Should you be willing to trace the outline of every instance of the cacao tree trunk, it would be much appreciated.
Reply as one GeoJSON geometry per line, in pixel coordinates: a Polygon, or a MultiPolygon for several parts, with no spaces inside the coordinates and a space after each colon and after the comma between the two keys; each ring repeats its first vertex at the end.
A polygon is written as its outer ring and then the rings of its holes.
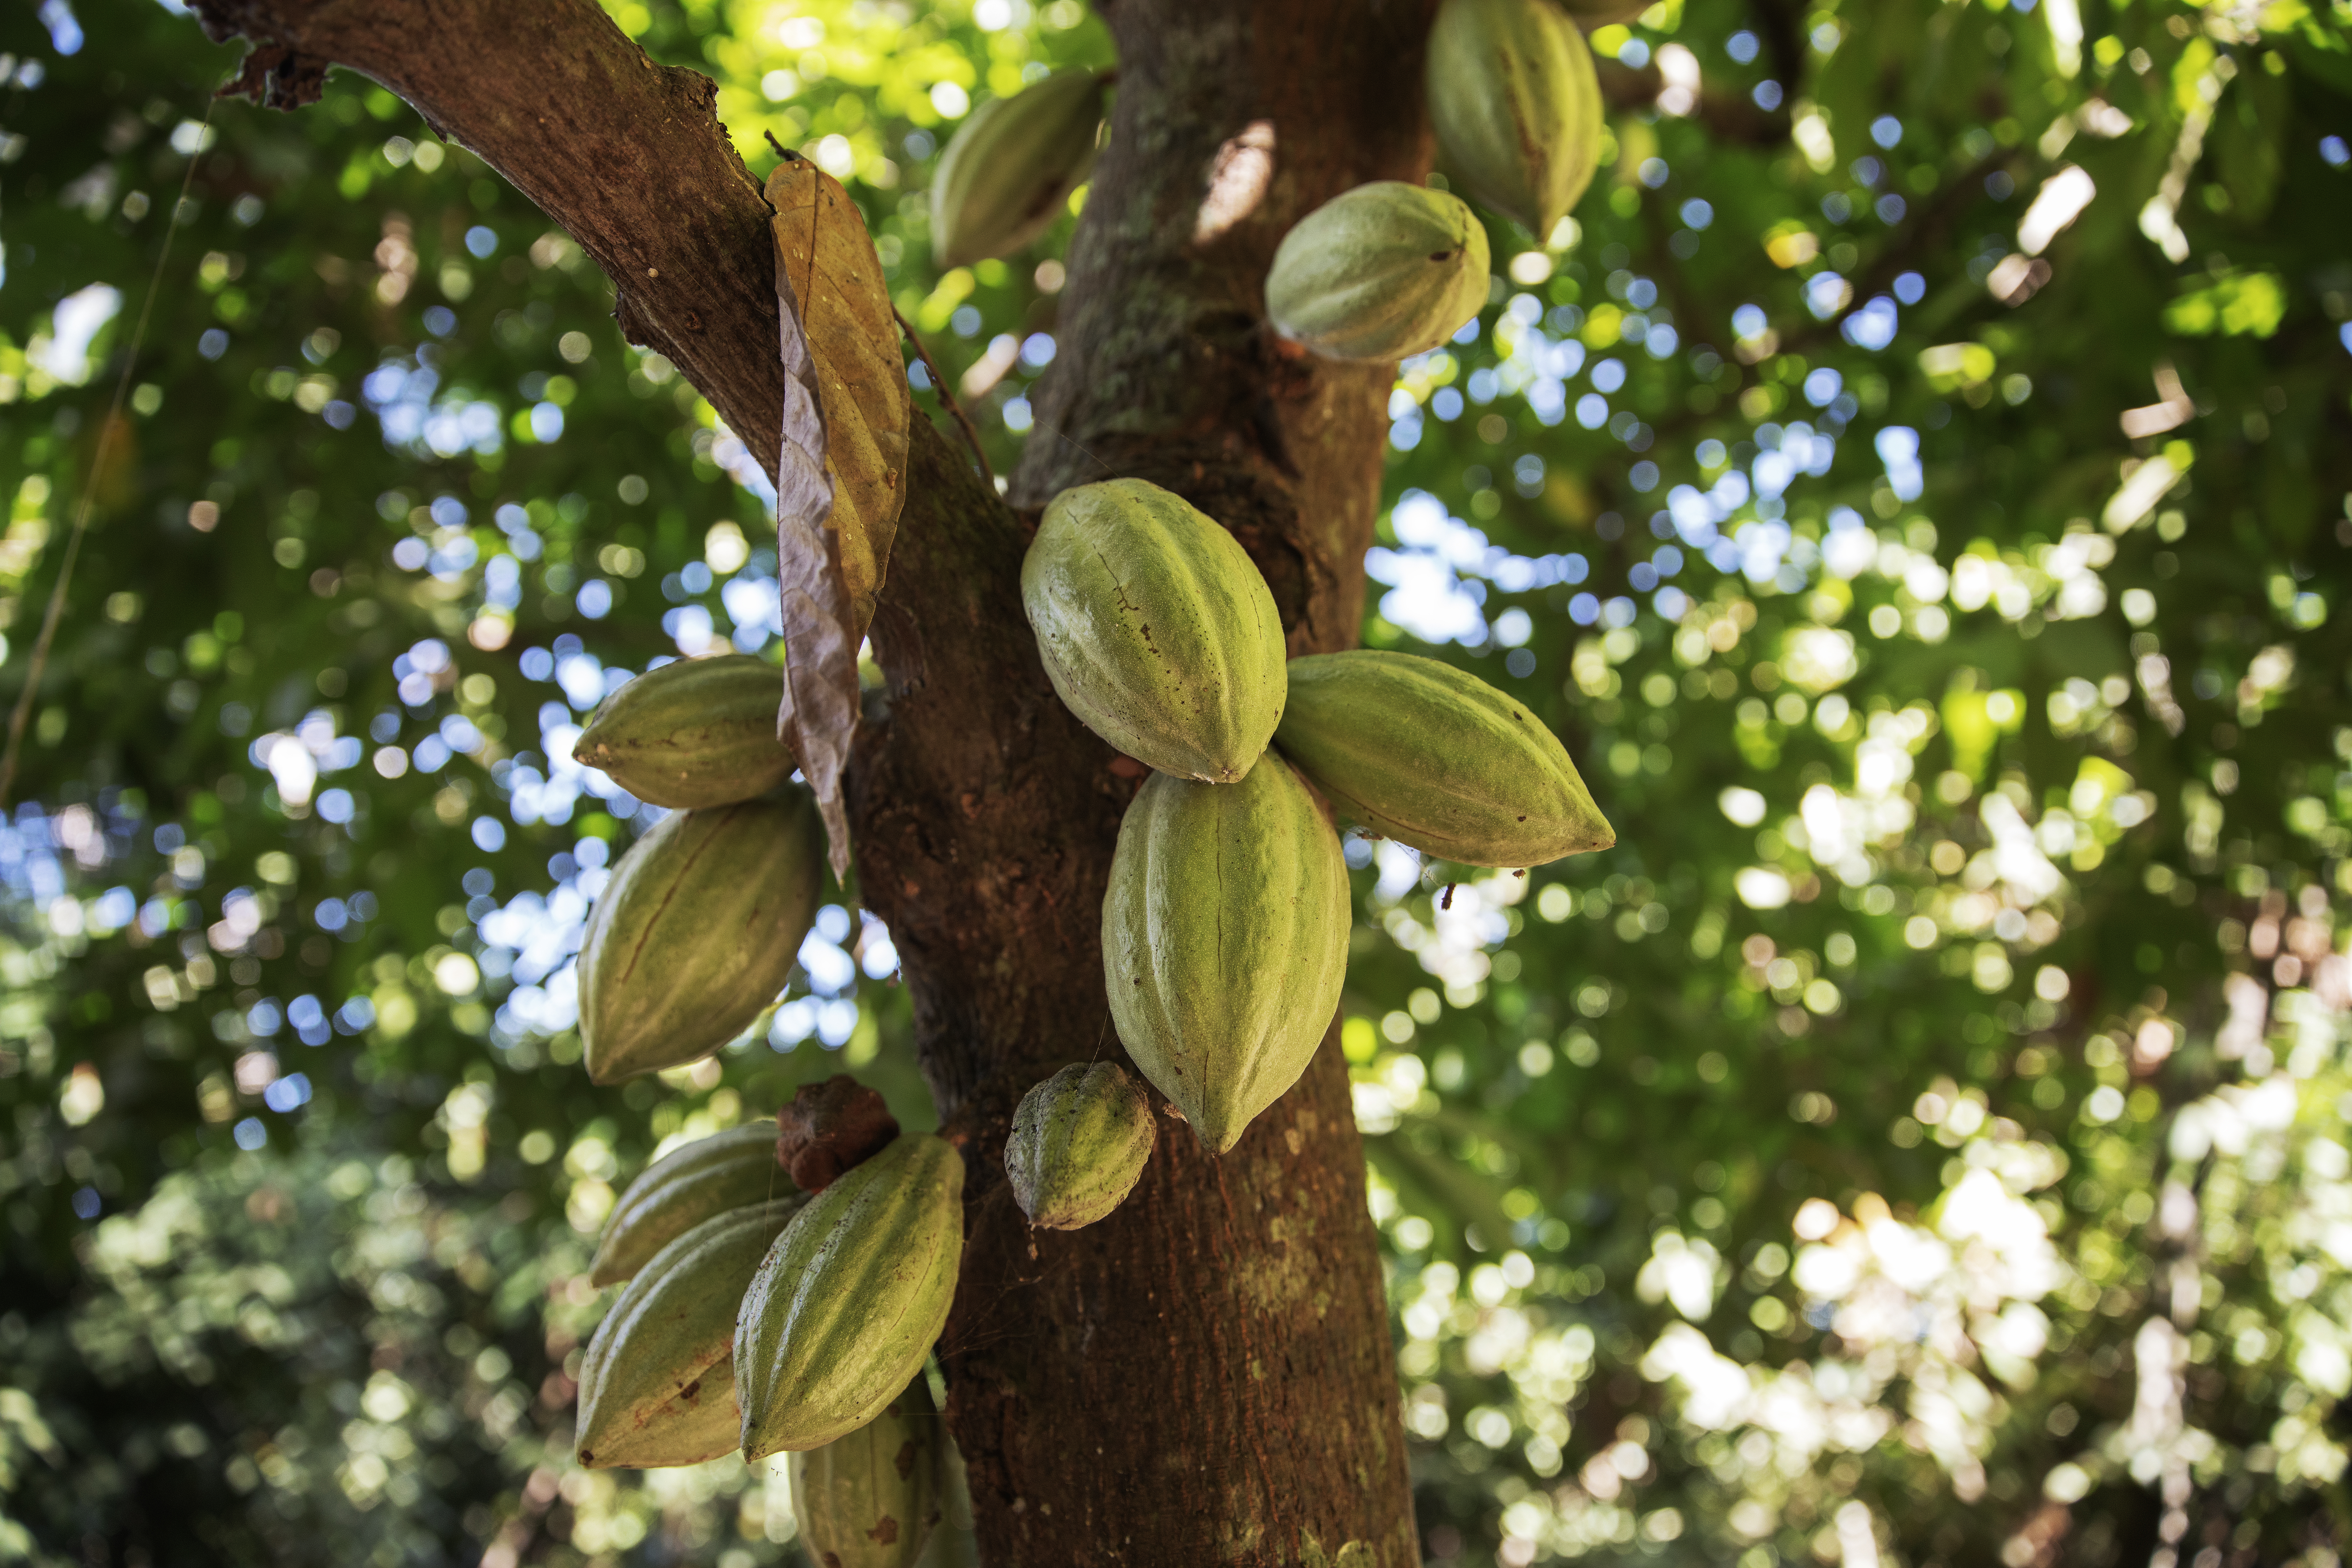
{"type": "MultiPolygon", "coordinates": [[[[1418,1561],[1391,1352],[1337,1021],[1307,1076],[1219,1160],[1169,1115],[1137,1194],[1106,1222],[1071,1235],[1029,1232],[1003,1179],[1000,1148],[1019,1095],[1064,1063],[1121,1056],[1104,998],[1097,917],[1119,816],[1140,776],[1062,709],[1044,677],[1018,600],[1017,571],[1036,507],[1066,484],[1135,474],[1181,493],[1232,529],[1267,576],[1297,654],[1349,647],[1361,615],[1362,560],[1378,503],[1389,367],[1334,367],[1289,354],[1260,323],[1260,283],[1280,234],[1315,205],[1366,179],[1421,177],[1429,161],[1418,77],[1431,1],[1112,0],[1120,69],[1110,134],[1069,259],[1054,363],[1008,506],[929,425],[918,421],[906,507],[872,637],[888,684],[868,712],[851,761],[850,810],[862,898],[890,925],[913,999],[918,1048],[946,1125],[966,1158],[969,1245],[943,1355],[950,1425],[968,1462],[983,1557],[990,1563],[1329,1563],[1403,1568],[1418,1561]]],[[[586,1],[194,0],[208,31],[253,40],[244,87],[283,108],[308,100],[330,62],[362,71],[409,100],[440,135],[477,152],[580,240],[614,281],[623,331],[670,357],[772,468],[780,422],[781,377],[766,206],[712,113],[704,79],[654,64],[586,1]]]]}

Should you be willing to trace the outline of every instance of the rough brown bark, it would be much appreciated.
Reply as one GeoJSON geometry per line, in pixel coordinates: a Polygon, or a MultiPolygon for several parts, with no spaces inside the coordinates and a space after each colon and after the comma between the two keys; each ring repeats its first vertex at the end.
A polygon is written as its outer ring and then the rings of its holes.
{"type": "MultiPolygon", "coordinates": [[[[970,1466],[983,1554],[992,1563],[1414,1563],[1417,1555],[1375,1242],[1363,1203],[1362,1158],[1336,1038],[1227,1157],[1209,1158],[1181,1122],[1168,1118],[1137,1194],[1109,1219],[1076,1235],[1029,1234],[1002,1177],[1000,1146],[1019,1094],[1062,1064],[1119,1052],[1102,996],[1097,915],[1118,822],[1138,773],[1074,721],[1045,681],[1017,599],[1026,526],[930,427],[919,422],[901,530],[873,636],[887,680],[852,756],[851,812],[864,897],[891,925],[915,1004],[918,1048],[944,1119],[967,1156],[969,1244],[943,1353],[950,1421],[970,1466]]],[[[1072,254],[1057,354],[1013,500],[1033,507],[1069,482],[1134,473],[1186,494],[1233,529],[1267,574],[1299,653],[1353,642],[1380,478],[1386,368],[1319,366],[1286,353],[1259,325],[1259,281],[1281,232],[1311,206],[1363,179],[1419,176],[1428,163],[1417,81],[1431,0],[1251,5],[1245,0],[1120,0],[1108,8],[1122,60],[1112,132],[1072,254]],[[1271,128],[1272,180],[1219,236],[1194,237],[1221,148],[1265,142],[1271,128]]],[[[781,410],[765,205],[713,115],[705,79],[652,63],[584,0],[449,0],[394,7],[372,0],[196,0],[208,30],[257,44],[249,86],[278,102],[300,101],[331,61],[365,72],[411,101],[439,133],[477,152],[576,237],[615,281],[624,331],[670,357],[770,464],[781,410]]]]}

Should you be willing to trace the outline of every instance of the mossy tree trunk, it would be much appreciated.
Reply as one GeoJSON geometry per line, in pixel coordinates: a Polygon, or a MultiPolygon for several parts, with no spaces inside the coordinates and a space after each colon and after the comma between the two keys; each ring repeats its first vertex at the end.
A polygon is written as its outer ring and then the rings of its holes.
{"type": "MultiPolygon", "coordinates": [[[[943,1352],[950,1420],[969,1465],[983,1554],[990,1563],[1330,1563],[1401,1568],[1418,1560],[1380,1273],[1337,1025],[1302,1081],[1218,1160],[1171,1116],[1134,1198],[1085,1232],[1031,1236],[1002,1176],[1000,1146],[1018,1096],[1061,1064],[1119,1053],[1102,992],[1097,916],[1118,820],[1139,773],[1080,728],[1051,694],[1019,607],[1016,573],[1036,509],[1062,486],[1121,474],[1154,479],[1229,525],[1266,574],[1298,654],[1352,644],[1380,482],[1388,367],[1330,367],[1286,353],[1259,321],[1259,284],[1280,234],[1313,205],[1366,179],[1419,177],[1428,159],[1417,81],[1430,0],[1369,5],[1351,0],[1111,0],[1120,73],[1109,139],[1069,259],[1055,360],[1008,505],[974,475],[961,450],[919,421],[908,502],[873,637],[887,679],[853,752],[850,812],[863,898],[891,927],[914,1002],[918,1051],[968,1171],[969,1251],[943,1352]]],[[[615,282],[621,330],[672,359],[765,460],[775,457],[781,386],[766,206],[713,113],[706,79],[651,62],[586,0],[444,0],[429,7],[335,0],[196,0],[208,31],[253,40],[245,86],[281,108],[309,100],[330,63],[361,70],[409,100],[440,135],[477,152],[579,239],[615,282]]]]}

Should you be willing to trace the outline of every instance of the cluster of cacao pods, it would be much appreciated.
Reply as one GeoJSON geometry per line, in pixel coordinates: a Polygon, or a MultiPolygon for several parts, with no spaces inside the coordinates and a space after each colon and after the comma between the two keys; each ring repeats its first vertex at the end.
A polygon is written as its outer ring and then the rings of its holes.
{"type": "MultiPolygon", "coordinates": [[[[583,1466],[654,1467],[695,1464],[739,1448],[749,1460],[788,1450],[796,1515],[816,1561],[866,1568],[912,1568],[942,1517],[968,1530],[970,1507],[922,1370],[953,1298],[962,1247],[962,1160],[948,1143],[853,1106],[845,1122],[866,1130],[861,1147],[825,1143],[825,1157],[792,1167],[831,1176],[818,1191],[803,1190],[779,1163],[807,1131],[759,1121],[680,1147],[645,1170],[614,1204],[591,1271],[593,1283],[624,1287],[592,1338],[582,1364],[577,1454],[583,1466]]],[[[852,1100],[879,1099],[850,1085],[852,1100]]]]}
{"type": "MultiPolygon", "coordinates": [[[[1223,527],[1169,490],[1129,478],[1064,490],[1047,508],[1023,564],[1023,600],[1048,679],[1069,710],[1105,741],[1153,769],[1123,817],[1100,921],[1111,1019],[1132,1062],[1213,1152],[1223,1152],[1300,1077],[1333,1018],[1344,977],[1352,910],[1341,839],[1323,801],[1369,830],[1454,862],[1519,868],[1610,845],[1614,838],[1559,741],[1514,698],[1435,659],[1368,650],[1287,659],[1278,611],[1254,562],[1223,527]]],[[[1005,1155],[1016,1195],[1034,1224],[1067,1228],[1101,1217],[1132,1187],[1152,1146],[1149,1114],[1117,1066],[1063,1069],[1022,1100],[1005,1155]]]]}
{"type": "Polygon", "coordinates": [[[824,861],[817,815],[810,791],[789,781],[796,763],[775,732],[782,677],[775,665],[733,653],[665,664],[625,684],[595,710],[573,753],[646,801],[674,809],[624,854],[593,908],[579,962],[580,1024],[586,1070],[599,1083],[694,1062],[722,1047],[759,1018],[781,994],[817,910],[824,861]]]}
{"type": "MultiPolygon", "coordinates": [[[[751,1459],[788,1449],[800,1522],[818,1561],[843,1568],[912,1568],[953,1493],[948,1443],[921,1373],[953,1298],[962,1243],[961,1158],[937,1136],[900,1133],[873,1094],[841,1080],[803,1095],[820,1126],[759,1121],[684,1145],[645,1170],[614,1204],[590,1270],[593,1284],[623,1287],[589,1343],[581,1369],[577,1454],[583,1466],[692,1465],[739,1448],[751,1459]]],[[[666,664],[618,689],[592,716],[574,753],[642,798],[673,810],[624,855],[594,906],[580,958],[581,1024],[588,1071],[600,1082],[690,1062],[719,1049],[758,1018],[782,991],[816,909],[823,860],[814,805],[775,730],[782,674],[764,660],[731,654],[666,664]]]]}
{"type": "MultiPolygon", "coordinates": [[[[1053,687],[1085,723],[1154,769],[1123,818],[1102,913],[1106,991],[1128,1056],[1213,1151],[1223,1153],[1302,1074],[1337,1008],[1351,925],[1348,872],[1327,801],[1368,828],[1454,861],[1518,866],[1607,845],[1612,837],[1560,743],[1510,697],[1437,661],[1374,651],[1287,659],[1279,615],[1258,569],[1227,531],[1178,496],[1139,479],[1067,489],[1048,507],[1021,574],[1024,607],[1053,687]]],[[[590,1270],[593,1283],[623,1288],[587,1346],[581,1374],[578,1455],[583,1466],[665,1466],[788,1452],[799,1520],[820,1563],[909,1568],[955,1505],[951,1450],[923,1376],[956,1293],[963,1237],[962,1156],[939,1136],[901,1132],[871,1092],[842,1079],[806,1089],[789,1114],[686,1144],[646,1169],[616,1201],[590,1270]]],[[[806,801],[747,733],[773,696],[773,668],[710,660],[665,667],[616,693],[593,720],[580,751],[652,799],[682,804],[625,857],[598,904],[581,968],[592,1070],[605,1078],[694,1058],[722,1043],[779,990],[816,897],[817,854],[806,801]],[[720,924],[689,931],[680,918],[717,909],[720,924]]],[[[1010,1187],[1034,1226],[1075,1229],[1112,1213],[1138,1184],[1158,1138],[1151,1101],[1118,1064],[1065,1067],[1022,1099],[1003,1151],[1010,1187]]]]}
{"type": "MultiPolygon", "coordinates": [[[[1638,14],[1641,5],[1615,0],[1442,0],[1428,44],[1424,87],[1443,165],[1454,182],[1488,208],[1524,226],[1542,244],[1581,195],[1596,170],[1602,136],[1601,93],[1591,53],[1579,28],[1638,14]]],[[[1439,346],[1487,301],[1489,250],[1484,226],[1462,201],[1447,193],[1398,182],[1377,182],[1352,188],[1315,209],[1286,232],[1265,284],[1267,318],[1281,333],[1329,358],[1389,362],[1439,346]]]]}

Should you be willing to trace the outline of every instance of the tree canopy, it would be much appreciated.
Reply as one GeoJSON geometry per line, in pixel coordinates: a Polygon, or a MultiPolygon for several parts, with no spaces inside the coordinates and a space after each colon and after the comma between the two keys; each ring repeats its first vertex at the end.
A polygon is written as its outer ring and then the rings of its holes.
{"type": "MultiPolygon", "coordinates": [[[[1617,833],[1616,848],[1528,871],[1474,872],[1351,835],[1358,910],[1341,1032],[1383,1245],[1423,1549],[1429,1560],[1916,1563],[2336,1563],[2352,1365],[2348,899],[2352,899],[2352,13],[2343,2],[1668,0],[1591,35],[1610,110],[1600,178],[1548,236],[1493,217],[1490,303],[1449,345],[1398,367],[1364,644],[1438,654],[1519,695],[1564,737],[1617,833]]],[[[0,1561],[360,1562],[787,1562],[793,1526],[780,1468],[592,1473],[571,1463],[572,1376],[602,1305],[584,1267],[614,1193],[658,1151],[772,1110],[799,1082],[852,1069],[911,1128],[932,1124],[889,930],[837,885],[772,1016],[709,1062],[605,1089],[580,1071],[572,958],[614,857],[659,816],[571,756],[585,711],[654,662],[730,647],[782,662],[772,479],[668,359],[629,347],[582,247],[383,88],[341,71],[297,114],[209,97],[236,64],[173,4],[51,0],[0,17],[0,700],[18,701],[83,500],[91,505],[0,833],[0,1561]]],[[[1081,193],[1029,252],[942,270],[929,252],[928,180],[958,121],[1064,65],[1116,66],[1103,24],[1076,0],[624,0],[604,10],[656,58],[705,71],[744,162],[764,174],[771,134],[848,185],[896,297],[1002,474],[1035,441],[1081,193]]],[[[954,430],[919,361],[916,406],[954,430]]]]}

